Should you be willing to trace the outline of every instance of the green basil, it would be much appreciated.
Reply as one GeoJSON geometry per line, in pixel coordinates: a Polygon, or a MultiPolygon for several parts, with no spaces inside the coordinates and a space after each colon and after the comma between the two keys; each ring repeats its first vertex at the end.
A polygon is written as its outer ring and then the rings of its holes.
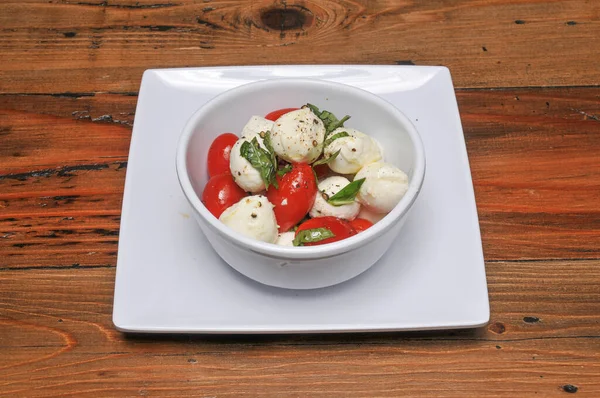
{"type": "Polygon", "coordinates": [[[296,236],[293,241],[293,246],[302,246],[306,243],[318,242],[335,236],[332,231],[326,228],[317,228],[313,229],[309,229],[300,231],[296,236]]]}
{"type": "Polygon", "coordinates": [[[327,164],[334,160],[340,153],[341,151],[341,149],[340,149],[330,156],[326,158],[324,158],[324,157],[316,161],[312,164],[313,167],[318,165],[327,164]]]}
{"type": "Polygon", "coordinates": [[[277,171],[277,175],[281,177],[282,176],[286,174],[292,170],[292,166],[291,164],[287,164],[283,167],[278,169],[277,171]]]}
{"type": "Polygon", "coordinates": [[[330,197],[327,201],[330,204],[334,206],[340,206],[354,203],[356,196],[365,180],[365,178],[361,178],[363,179],[356,180],[347,185],[342,189],[334,195],[330,197]]]}
{"type": "Polygon", "coordinates": [[[319,108],[314,105],[310,104],[306,104],[305,107],[307,107],[316,115],[321,119],[324,124],[326,131],[325,137],[337,128],[343,127],[344,122],[348,120],[351,117],[347,115],[340,120],[338,120],[336,116],[332,113],[326,110],[320,111],[319,108]]]}
{"type": "Polygon", "coordinates": [[[274,155],[270,152],[260,147],[260,146],[256,137],[251,142],[247,141],[243,142],[240,148],[240,155],[250,162],[251,165],[259,172],[267,190],[271,184],[277,188],[279,187],[276,179],[276,166],[273,161],[274,155]]]}
{"type": "MultiPolygon", "coordinates": [[[[329,134],[330,133],[336,129],[342,127],[344,127],[344,122],[351,118],[347,115],[340,120],[336,121],[332,121],[329,125],[326,130],[329,134]]],[[[336,117],[332,115],[331,115],[334,119],[336,117]]]]}
{"type": "Polygon", "coordinates": [[[267,132],[261,132],[260,136],[263,137],[263,142],[266,148],[270,155],[271,161],[276,169],[278,165],[278,164],[273,146],[272,145],[270,131],[265,131],[267,132]]]}
{"type": "Polygon", "coordinates": [[[351,136],[345,131],[342,131],[333,135],[332,135],[325,139],[324,143],[323,148],[325,148],[335,140],[339,138],[351,136]]]}

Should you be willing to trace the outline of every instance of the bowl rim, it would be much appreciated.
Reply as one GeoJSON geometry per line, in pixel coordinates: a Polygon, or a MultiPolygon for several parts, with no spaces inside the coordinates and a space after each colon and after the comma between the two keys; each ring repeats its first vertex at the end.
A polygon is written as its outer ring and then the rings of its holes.
{"type": "Polygon", "coordinates": [[[176,172],[184,195],[195,211],[214,231],[229,239],[235,244],[251,251],[272,257],[290,260],[302,260],[326,258],[357,249],[380,236],[401,220],[408,212],[414,203],[423,185],[426,167],[426,157],[422,140],[415,126],[406,115],[390,103],[377,95],[363,89],[336,82],[312,78],[278,78],[257,81],[241,85],[218,94],[195,111],[183,128],[177,145],[176,160],[176,172]],[[245,92],[251,92],[260,88],[268,89],[283,84],[308,84],[345,92],[352,96],[361,96],[381,107],[398,119],[404,125],[414,147],[415,157],[413,176],[409,183],[408,190],[398,204],[383,218],[365,231],[346,239],[323,245],[297,247],[283,246],[255,240],[229,228],[207,210],[193,188],[187,168],[187,152],[195,127],[200,119],[233,97],[245,92]]]}

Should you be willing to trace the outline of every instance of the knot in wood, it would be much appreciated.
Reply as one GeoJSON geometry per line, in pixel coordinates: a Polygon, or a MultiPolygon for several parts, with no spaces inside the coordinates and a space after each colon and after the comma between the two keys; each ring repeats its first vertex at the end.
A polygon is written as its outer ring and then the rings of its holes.
{"type": "Polygon", "coordinates": [[[276,7],[264,10],[260,14],[261,21],[265,28],[280,31],[295,30],[302,29],[309,26],[312,20],[312,16],[309,10],[307,9],[296,7],[293,8],[289,7],[276,7]]]}

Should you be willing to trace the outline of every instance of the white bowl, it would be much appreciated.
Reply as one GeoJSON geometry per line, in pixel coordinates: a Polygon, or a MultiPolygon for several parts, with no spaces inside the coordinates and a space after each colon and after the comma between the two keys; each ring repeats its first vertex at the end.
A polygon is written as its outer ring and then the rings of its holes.
{"type": "Polygon", "coordinates": [[[177,149],[177,173],[183,191],[194,210],[194,215],[209,242],[222,259],[239,272],[263,284],[284,288],[299,289],[319,288],[341,283],[362,273],[378,261],[396,239],[421,188],[425,173],[425,153],[419,134],[408,118],[395,107],[372,93],[346,85],[313,79],[274,79],[247,84],[220,94],[200,108],[189,120],[183,130],[177,149]],[[347,114],[352,118],[344,124],[368,134],[377,139],[384,149],[384,160],[405,171],[409,178],[408,190],[400,202],[387,216],[370,228],[350,238],[329,244],[309,247],[287,247],[261,242],[247,237],[228,228],[209,212],[201,202],[200,197],[208,177],[206,161],[209,146],[216,137],[226,131],[238,134],[252,115],[264,115],[276,109],[299,106],[309,103],[332,112],[340,118],[347,114]]]}

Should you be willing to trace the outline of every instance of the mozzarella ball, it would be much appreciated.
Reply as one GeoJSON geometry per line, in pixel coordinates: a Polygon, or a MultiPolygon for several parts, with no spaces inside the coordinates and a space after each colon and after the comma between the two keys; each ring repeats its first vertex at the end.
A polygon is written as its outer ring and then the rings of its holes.
{"type": "Polygon", "coordinates": [[[323,122],[308,108],[304,108],[284,114],[277,119],[273,127],[271,136],[274,149],[277,155],[288,162],[307,163],[311,163],[319,157],[322,151],[322,145],[324,140],[325,130],[323,122]]]}
{"type": "Polygon", "coordinates": [[[382,152],[377,141],[369,136],[355,129],[341,127],[334,130],[330,136],[334,135],[341,132],[346,132],[350,135],[346,137],[337,138],[324,148],[324,157],[327,158],[335,153],[339,150],[339,155],[329,163],[329,167],[334,171],[341,174],[355,174],[364,166],[382,159],[382,152]]]}
{"type": "Polygon", "coordinates": [[[260,172],[253,167],[250,162],[241,155],[240,148],[245,141],[251,142],[256,137],[260,146],[265,149],[264,141],[260,134],[271,130],[273,126],[273,122],[258,116],[252,116],[243,129],[241,138],[234,144],[230,153],[230,171],[235,182],[246,192],[257,193],[265,189],[265,184],[261,177],[260,172]]]}
{"type": "Polygon", "coordinates": [[[334,206],[328,203],[324,196],[330,198],[350,183],[350,181],[344,177],[340,176],[333,176],[325,179],[318,184],[318,191],[316,195],[315,202],[309,213],[310,216],[314,218],[319,217],[332,216],[348,220],[352,220],[356,217],[360,210],[360,204],[356,202],[339,206],[334,206]]]}
{"type": "MultiPolygon", "coordinates": [[[[251,141],[254,137],[259,136],[261,132],[273,131],[274,122],[266,119],[260,116],[252,116],[242,130],[241,137],[247,139],[245,140],[251,141]]],[[[262,144],[262,140],[258,138],[258,142],[262,144]]]]}
{"type": "Polygon", "coordinates": [[[363,205],[373,212],[378,213],[388,213],[395,207],[405,194],[408,188],[408,176],[401,170],[393,165],[382,162],[377,162],[364,166],[356,175],[354,180],[366,178],[357,196],[357,200],[363,205]]]}
{"type": "Polygon", "coordinates": [[[383,218],[384,218],[387,213],[377,213],[373,212],[364,206],[361,206],[360,212],[359,213],[357,217],[358,218],[366,219],[374,224],[378,222],[383,218]]]}
{"type": "MultiPolygon", "coordinates": [[[[254,168],[248,160],[242,156],[240,150],[243,143],[248,141],[245,139],[240,137],[233,146],[230,153],[230,170],[233,178],[237,185],[247,192],[256,193],[265,190],[265,185],[258,170],[254,168]]],[[[259,138],[259,142],[263,141],[259,138]]]]}
{"type": "Polygon", "coordinates": [[[232,229],[248,237],[261,241],[271,243],[275,243],[278,237],[278,229],[276,220],[272,205],[265,196],[259,195],[245,197],[237,203],[231,206],[224,211],[218,219],[232,229]]]}
{"type": "Polygon", "coordinates": [[[275,243],[275,244],[283,246],[293,246],[293,241],[295,237],[295,232],[283,232],[285,233],[280,233],[275,243]]]}

